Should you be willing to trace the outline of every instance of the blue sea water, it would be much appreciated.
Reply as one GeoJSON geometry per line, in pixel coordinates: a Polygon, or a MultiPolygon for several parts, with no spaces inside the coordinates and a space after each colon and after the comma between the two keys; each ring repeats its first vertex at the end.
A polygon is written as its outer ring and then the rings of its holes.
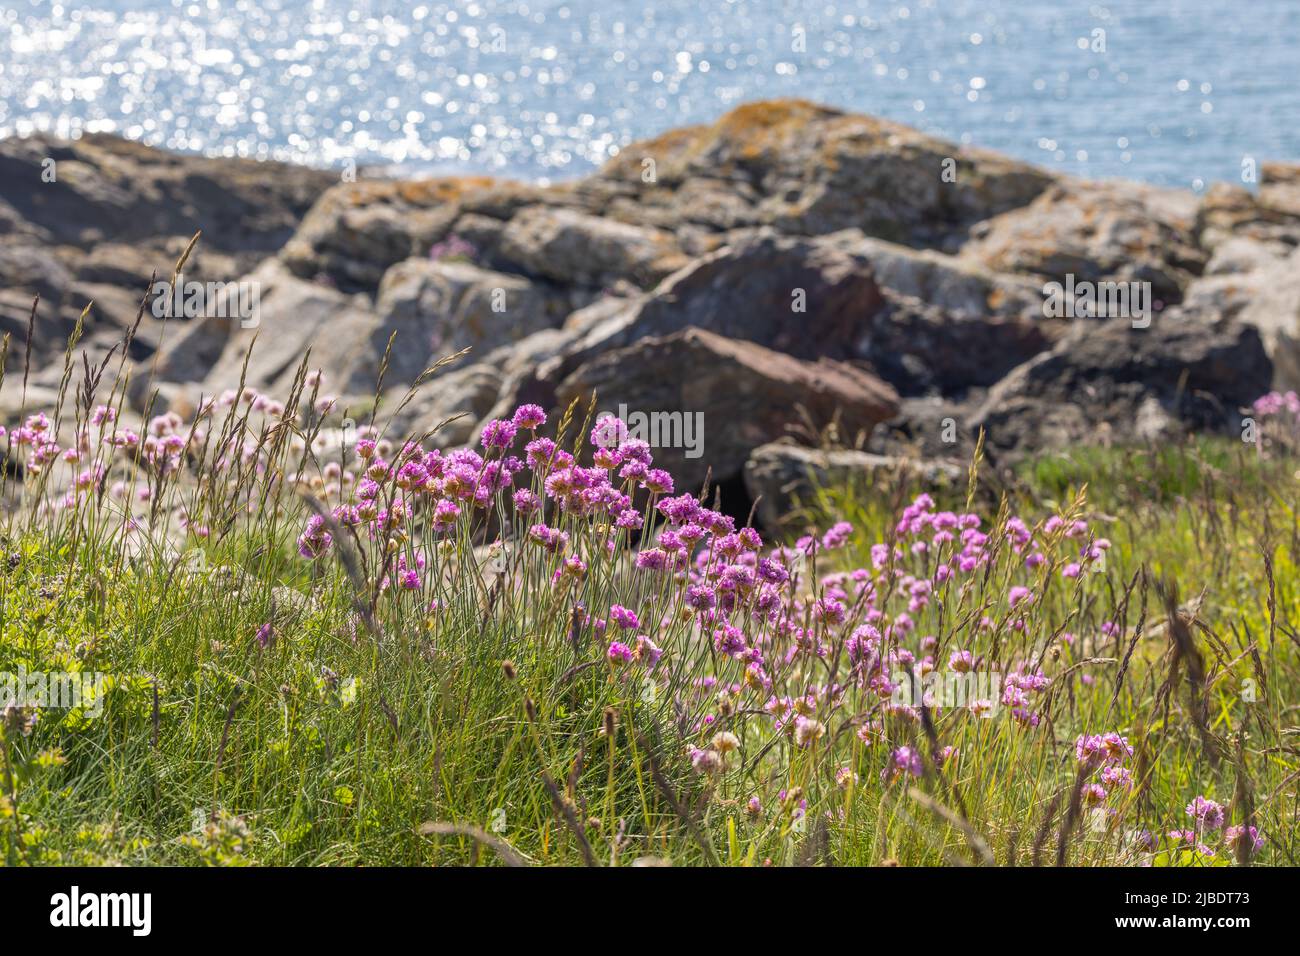
{"type": "Polygon", "coordinates": [[[710,121],[740,101],[797,95],[894,119],[951,139],[992,148],[1065,172],[1092,177],[1126,177],[1199,190],[1216,180],[1241,181],[1244,160],[1300,160],[1300,0],[1125,0],[1103,5],[1059,0],[641,0],[462,0],[454,3],[382,0],[5,0],[0,7],[0,136],[40,131],[113,131],[156,145],[211,154],[274,157],[317,165],[387,164],[409,171],[481,171],[549,181],[583,174],[634,140],[683,124],[710,121]]]}

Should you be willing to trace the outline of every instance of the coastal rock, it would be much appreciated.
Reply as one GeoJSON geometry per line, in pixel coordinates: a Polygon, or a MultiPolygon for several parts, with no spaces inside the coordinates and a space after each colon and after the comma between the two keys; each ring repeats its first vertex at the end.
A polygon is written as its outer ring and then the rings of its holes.
{"type": "Polygon", "coordinates": [[[33,295],[37,294],[48,303],[60,304],[72,280],[72,273],[53,253],[41,247],[24,245],[19,246],[3,245],[0,249],[0,288],[15,291],[21,289],[29,312],[33,295]]]}
{"type": "Polygon", "coordinates": [[[398,440],[429,434],[428,444],[441,448],[465,445],[472,441],[476,427],[490,412],[501,389],[504,374],[490,362],[478,362],[463,367],[437,371],[430,382],[418,390],[410,402],[402,406],[403,395],[393,395],[389,403],[391,414],[386,416],[388,434],[398,440]]]}
{"type": "Polygon", "coordinates": [[[719,231],[768,224],[786,232],[815,235],[850,228],[912,246],[939,246],[975,222],[1028,203],[1053,180],[1043,170],[991,153],[959,147],[899,124],[829,108],[796,98],[749,103],[735,108],[713,124],[680,129],[625,147],[585,189],[626,219],[634,214],[657,218],[658,223],[688,222],[719,231]]]}
{"type": "MultiPolygon", "coordinates": [[[[121,327],[134,318],[152,271],[168,280],[182,250],[196,232],[203,231],[203,253],[192,255],[185,276],[205,281],[231,280],[280,248],[317,196],[334,180],[329,174],[280,163],[240,159],[219,159],[167,152],[112,136],[91,134],[71,141],[44,135],[0,140],[0,324],[23,340],[32,297],[38,291],[42,298],[32,349],[35,362],[58,362],[74,323],[92,297],[96,306],[86,318],[86,335],[93,336],[98,325],[121,327]]],[[[156,330],[145,330],[135,339],[133,357],[142,357],[146,343],[157,339],[156,330]]],[[[26,350],[21,346],[10,350],[11,364],[26,350]]]]}
{"type": "Polygon", "coordinates": [[[1060,332],[1059,323],[1023,318],[976,318],[955,316],[919,300],[901,296],[889,298],[887,307],[869,317],[858,331],[853,353],[903,395],[915,397],[925,395],[964,396],[970,389],[990,386],[1018,365],[1049,347],[1060,332]]]}
{"type": "MultiPolygon", "coordinates": [[[[874,426],[897,412],[897,397],[886,384],[851,364],[829,360],[808,362],[748,342],[728,339],[706,330],[691,328],[667,336],[644,338],[631,345],[601,354],[566,377],[557,388],[558,408],[576,399],[584,406],[595,391],[600,409],[648,416],[647,426],[654,424],[653,414],[668,416],[657,421],[677,426],[655,436],[656,460],[675,474],[685,489],[699,485],[710,467],[716,480],[738,477],[751,449],[782,436],[790,423],[803,415],[814,428],[836,421],[844,433],[869,435],[874,426]]],[[[624,417],[630,428],[641,420],[624,417]]]]}
{"type": "Polygon", "coordinates": [[[1273,364],[1273,387],[1283,390],[1300,390],[1300,248],[1287,258],[1247,276],[1252,280],[1250,294],[1238,314],[1241,322],[1258,329],[1273,364]]]}
{"type": "Polygon", "coordinates": [[[179,326],[162,348],[153,375],[134,380],[132,397],[137,406],[149,379],[198,384],[208,396],[238,385],[242,379],[246,386],[284,396],[304,355],[310,350],[309,368],[324,370],[328,388],[347,394],[363,394],[374,389],[383,348],[374,352],[372,339],[381,322],[363,298],[348,296],[324,284],[305,281],[293,275],[279,259],[269,259],[241,281],[258,290],[259,308],[254,316],[205,317],[179,326]]]}
{"type": "Polygon", "coordinates": [[[1243,236],[1233,236],[1217,244],[1205,268],[1205,276],[1238,275],[1273,266],[1287,258],[1295,247],[1276,239],[1260,239],[1243,236]]]}
{"type": "Polygon", "coordinates": [[[411,382],[435,360],[469,348],[481,355],[504,343],[515,342],[537,331],[559,326],[572,311],[586,303],[587,295],[541,282],[533,282],[520,276],[490,271],[464,261],[430,261],[426,258],[411,258],[389,268],[380,284],[375,309],[382,320],[369,349],[383,352],[390,334],[397,333],[389,369],[397,381],[411,382]]]}
{"type": "Polygon", "coordinates": [[[983,403],[986,393],[981,390],[973,390],[960,400],[949,399],[938,395],[901,398],[898,414],[876,429],[866,447],[866,451],[887,456],[926,460],[965,468],[969,463],[978,435],[968,427],[967,422],[983,403]]]}
{"type": "Polygon", "coordinates": [[[1040,284],[1029,279],[999,274],[970,261],[931,250],[918,250],[874,238],[855,238],[845,233],[845,250],[869,263],[877,283],[884,289],[898,296],[905,296],[928,303],[952,317],[961,319],[1004,318],[1039,319],[1042,315],[1042,297],[1040,284]]]}
{"type": "Polygon", "coordinates": [[[728,246],[700,258],[632,301],[605,298],[565,322],[578,335],[556,356],[510,381],[510,400],[556,406],[555,386],[575,369],[611,350],[694,327],[806,360],[824,358],[865,361],[883,379],[904,394],[962,394],[974,387],[985,387],[1052,344],[1055,325],[1033,316],[1037,303],[1024,280],[993,275],[978,266],[936,253],[929,254],[865,237],[857,229],[820,237],[783,236],[767,228],[736,233],[728,246]],[[928,305],[897,290],[917,291],[938,298],[945,307],[928,305]],[[882,288],[877,276],[884,274],[893,288],[882,288]]]}
{"type": "Polygon", "coordinates": [[[962,249],[963,256],[997,272],[1022,274],[1061,283],[1072,273],[1076,281],[1150,282],[1154,298],[1165,304],[1180,302],[1184,286],[1205,267],[1205,253],[1186,238],[1193,232],[1198,206],[1194,195],[1134,184],[1106,183],[1064,183],[1051,187],[1029,205],[1001,215],[972,229],[972,239],[962,249]]]}
{"type": "Polygon", "coordinates": [[[414,256],[427,256],[432,245],[446,236],[460,212],[459,202],[465,195],[493,186],[493,180],[482,177],[456,177],[411,181],[372,180],[338,184],[320,197],[281,252],[281,257],[295,275],[307,279],[321,277],[346,292],[374,291],[389,267],[414,256]]]}
{"type": "Polygon", "coordinates": [[[1196,216],[1195,227],[1200,244],[1207,249],[1215,250],[1226,241],[1243,238],[1263,242],[1281,242],[1292,247],[1300,243],[1300,187],[1297,183],[1294,171],[1299,167],[1265,163],[1262,168],[1259,190],[1253,193],[1242,186],[1216,182],[1206,192],[1196,216]]]}
{"type": "Polygon", "coordinates": [[[773,442],[754,449],[745,463],[743,477],[748,496],[756,502],[759,522],[766,528],[777,529],[788,523],[800,506],[812,503],[819,488],[849,488],[864,495],[878,489],[881,484],[900,481],[918,483],[928,490],[965,484],[967,476],[963,468],[955,464],[842,449],[814,449],[783,442],[773,442]]]}
{"type": "Polygon", "coordinates": [[[693,482],[707,460],[735,479],[750,449],[801,425],[807,443],[844,408],[841,444],[876,425],[869,452],[918,450],[923,458],[967,455],[975,420],[991,424],[993,454],[1049,442],[1143,439],[1222,420],[1221,412],[1275,384],[1300,384],[1300,260],[1300,167],[1263,163],[1257,192],[1217,184],[1203,196],[1139,185],[1068,180],[1000,156],[965,149],[897,124],[792,99],[741,105],[712,123],[681,129],[625,148],[595,175],[546,187],[478,177],[340,182],[335,174],[265,163],[172,155],[111,137],[91,136],[69,143],[38,137],[0,141],[0,329],[11,333],[10,370],[23,360],[32,297],[41,294],[29,381],[39,398],[61,382],[66,339],[89,301],[80,347],[93,359],[106,355],[133,323],[151,271],[166,279],[194,231],[204,231],[185,268],[186,280],[253,282],[260,294],[260,316],[160,320],[147,308],[126,356],[136,407],[154,390],[173,408],[238,385],[250,343],[246,385],[283,396],[306,350],[343,408],[369,403],[391,338],[379,414],[395,429],[419,432],[461,414],[434,442],[472,439],[485,421],[533,401],[556,413],[584,388],[599,387],[602,409],[705,412],[709,447],[700,460],[664,450],[693,482]],[[1095,320],[1044,319],[1044,283],[1075,280],[1146,281],[1163,307],[1146,336],[1095,320]],[[409,384],[439,358],[471,347],[408,401],[409,384]],[[950,418],[959,426],[955,442],[934,434],[950,418]]]}
{"type": "Polygon", "coordinates": [[[664,336],[692,325],[731,338],[744,340],[800,358],[847,357],[859,326],[884,304],[869,263],[843,244],[821,238],[787,237],[766,230],[741,235],[734,243],[699,259],[671,276],[614,321],[598,324],[582,347],[589,350],[627,344],[648,336],[664,336]]]}
{"type": "Polygon", "coordinates": [[[229,158],[219,159],[163,151],[113,136],[89,134],[71,142],[41,135],[0,141],[0,195],[11,208],[58,243],[87,247],[101,241],[127,242],[164,236],[190,236],[201,229],[210,248],[261,254],[273,253],[288,239],[305,212],[334,179],[331,174],[273,162],[229,158]]]}
{"type": "Polygon", "coordinates": [[[1206,323],[1170,313],[1155,320],[1149,328],[1135,329],[1125,320],[1078,324],[1054,348],[1019,367],[991,389],[984,403],[967,425],[972,430],[986,428],[988,445],[995,451],[1017,453],[1087,444],[1159,441],[1190,428],[1231,434],[1240,430],[1239,410],[1267,389],[1273,370],[1256,328],[1240,323],[1206,323]]]}
{"type": "Polygon", "coordinates": [[[667,336],[691,326],[804,359],[851,357],[853,344],[868,318],[885,305],[867,260],[853,254],[835,237],[788,237],[766,228],[735,234],[733,243],[699,259],[665,279],[655,289],[631,299],[607,296],[569,318],[564,325],[574,335],[558,354],[511,379],[507,401],[533,402],[554,408],[558,383],[580,366],[614,349],[624,348],[646,338],[667,336]]]}
{"type": "Polygon", "coordinates": [[[688,262],[669,232],[602,218],[567,209],[532,207],[517,213],[503,229],[495,253],[496,258],[514,265],[521,271],[571,285],[599,289],[622,279],[648,288],[688,262]]]}

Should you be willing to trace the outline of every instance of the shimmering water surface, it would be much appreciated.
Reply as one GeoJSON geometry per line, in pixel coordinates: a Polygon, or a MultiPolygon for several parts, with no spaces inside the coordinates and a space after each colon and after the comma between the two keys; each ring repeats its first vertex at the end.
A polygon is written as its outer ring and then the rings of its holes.
{"type": "Polygon", "coordinates": [[[809,0],[553,0],[435,3],[388,0],[90,0],[62,3],[4,0],[0,5],[0,132],[111,130],[156,145],[215,154],[269,156],[318,165],[383,162],[412,171],[485,171],[549,180],[581,174],[636,139],[685,123],[708,121],[746,99],[796,95],[896,119],[942,136],[1001,150],[1063,171],[1095,177],[1122,176],[1197,189],[1214,180],[1240,180],[1244,158],[1300,160],[1300,0],[1149,0],[1098,5],[1062,0],[809,0]]]}

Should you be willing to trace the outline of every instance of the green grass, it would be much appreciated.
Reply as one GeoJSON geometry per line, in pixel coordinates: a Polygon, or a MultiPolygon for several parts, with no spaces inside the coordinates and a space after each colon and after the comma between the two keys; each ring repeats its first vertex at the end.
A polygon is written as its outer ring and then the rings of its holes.
{"type": "MultiPolygon", "coordinates": [[[[840,519],[853,523],[845,543],[803,560],[785,557],[797,580],[776,590],[788,609],[785,627],[763,616],[751,591],[726,616],[762,654],[769,687],[709,640],[713,628],[685,603],[685,582],[634,567],[632,539],[605,517],[546,511],[588,568],[553,584],[561,558],[526,540],[530,522],[497,500],[438,535],[418,494],[403,525],[374,535],[333,525],[335,546],[314,562],[298,556],[295,541],[317,497],[333,508],[352,497],[331,470],[314,396],[301,380],[278,423],[240,402],[206,416],[172,469],[91,440],[87,454],[105,464],[105,480],[63,506],[57,469],[26,470],[4,523],[0,571],[0,673],[65,671],[109,674],[104,697],[77,710],[9,711],[0,743],[0,858],[9,863],[348,865],[722,863],[731,865],[1013,863],[1225,865],[1250,859],[1226,847],[1218,830],[1196,834],[1210,854],[1170,843],[1165,832],[1195,826],[1182,809],[1199,794],[1224,804],[1228,825],[1254,824],[1266,840],[1253,863],[1295,864],[1300,663],[1296,463],[1206,441],[1152,450],[1095,450],[1030,462],[1009,482],[968,496],[990,537],[982,565],[937,584],[927,606],[908,613],[905,587],[953,556],[950,544],[873,563],[872,544],[896,541],[894,526],[914,490],[883,480],[821,490],[794,519],[822,531],[840,519]],[[985,719],[962,707],[890,709],[849,654],[857,627],[898,625],[904,612],[915,622],[893,645],[921,656],[921,636],[933,637],[940,672],[954,650],[971,650],[988,674],[1040,668],[1051,683],[1027,695],[1034,726],[1001,707],[985,719]],[[612,661],[592,621],[615,603],[631,608],[665,656],[657,667],[612,661]],[[1131,785],[1113,784],[1094,813],[1086,789],[1101,777],[1075,760],[1076,737],[1114,732],[1128,738],[1131,785]],[[1014,514],[1023,517],[1045,562],[1029,568],[1003,533],[1014,514]],[[1104,561],[1073,579],[1060,574],[1096,536],[1111,540],[1104,561]],[[424,563],[416,590],[380,585],[399,559],[424,563]],[[1088,533],[1072,540],[1043,526],[1053,514],[1088,521],[1088,533]],[[218,460],[228,438],[248,443],[256,468],[218,460]],[[889,774],[897,747],[920,754],[920,774],[889,774]],[[855,594],[853,573],[875,588],[876,621],[855,594]],[[845,619],[814,609],[842,589],[845,619]],[[1032,588],[1034,604],[1011,608],[1013,585],[1032,588]],[[779,723],[766,709],[773,697],[790,702],[779,723]],[[151,503],[132,503],[143,485],[155,489],[151,503]],[[274,639],[263,647],[256,634],[270,622],[274,639]]],[[[967,509],[967,488],[935,491],[939,508],[967,509]]],[[[565,422],[566,445],[588,461],[579,427],[565,422]]],[[[652,516],[654,499],[626,484],[640,513],[652,516]]],[[[91,401],[79,399],[64,424],[86,422],[91,401]]]]}

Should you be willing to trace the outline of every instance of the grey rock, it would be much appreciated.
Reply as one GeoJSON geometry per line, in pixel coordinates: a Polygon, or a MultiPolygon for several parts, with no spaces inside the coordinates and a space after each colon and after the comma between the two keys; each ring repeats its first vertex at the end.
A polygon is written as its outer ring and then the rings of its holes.
{"type": "Polygon", "coordinates": [[[764,444],[753,450],[745,464],[743,475],[747,493],[757,504],[757,517],[764,527],[777,529],[793,523],[801,507],[814,503],[817,492],[824,488],[851,489],[858,494],[867,495],[901,481],[922,486],[925,490],[964,485],[967,476],[964,468],[951,463],[841,449],[814,449],[783,442],[764,444]]]}
{"type": "Polygon", "coordinates": [[[571,210],[539,206],[525,209],[514,216],[502,232],[496,252],[498,258],[530,274],[569,284],[598,289],[622,279],[648,287],[687,263],[686,258],[669,232],[602,218],[571,210]]]}
{"type": "Polygon", "coordinates": [[[1194,228],[1198,206],[1194,195],[1129,183],[1063,183],[1050,188],[1030,204],[978,225],[961,255],[997,272],[1023,274],[1063,283],[1067,274],[1073,274],[1077,281],[1151,282],[1153,296],[1165,304],[1180,302],[1184,286],[1205,267],[1205,253],[1188,239],[1194,228]]]}
{"type": "Polygon", "coordinates": [[[968,423],[970,429],[986,428],[989,448],[1008,457],[1043,449],[1060,449],[1079,444],[1140,442],[1166,438],[1189,429],[1239,434],[1240,409],[1267,389],[1273,370],[1256,328],[1240,323],[1205,323],[1172,312],[1155,320],[1148,329],[1134,329],[1130,322],[1079,323],[1050,351],[1020,366],[990,390],[984,403],[968,423]]]}
{"type": "MultiPolygon", "coordinates": [[[[897,413],[897,398],[889,386],[855,366],[834,360],[804,361],[749,342],[728,339],[708,331],[692,328],[666,336],[646,338],[600,355],[568,375],[557,388],[558,409],[576,399],[584,409],[594,390],[600,410],[615,414],[625,408],[627,425],[635,430],[634,414],[677,416],[657,420],[673,427],[657,436],[656,461],[674,473],[686,489],[699,485],[709,467],[717,481],[739,476],[750,450],[784,435],[789,424],[802,416],[814,429],[836,423],[843,434],[868,436],[876,425],[897,413]]],[[[647,417],[647,429],[656,421],[647,417]]]]}
{"type": "Polygon", "coordinates": [[[372,351],[385,349],[390,334],[397,334],[389,368],[397,381],[410,383],[435,360],[470,347],[477,356],[517,341],[537,331],[559,326],[568,314],[588,300],[590,295],[513,275],[490,271],[466,262],[439,261],[413,257],[389,268],[380,286],[375,307],[381,322],[369,347],[372,351]]]}

